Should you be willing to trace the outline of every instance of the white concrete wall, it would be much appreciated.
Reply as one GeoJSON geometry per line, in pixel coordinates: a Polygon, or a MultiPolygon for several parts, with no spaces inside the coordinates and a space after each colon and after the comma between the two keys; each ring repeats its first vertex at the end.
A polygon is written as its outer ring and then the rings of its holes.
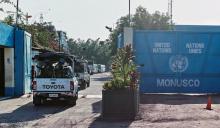
{"type": "Polygon", "coordinates": [[[125,27],[124,30],[124,46],[129,45],[127,44],[131,44],[132,48],[133,46],[133,28],[125,27]]]}
{"type": "Polygon", "coordinates": [[[8,87],[13,87],[15,86],[14,79],[14,49],[12,48],[4,48],[4,53],[5,69],[5,85],[6,89],[8,87]]]}

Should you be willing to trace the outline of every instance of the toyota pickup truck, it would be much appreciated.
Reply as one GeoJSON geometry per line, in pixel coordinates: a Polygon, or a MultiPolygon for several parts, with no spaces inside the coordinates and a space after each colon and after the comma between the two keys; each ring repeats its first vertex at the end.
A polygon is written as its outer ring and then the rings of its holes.
{"type": "Polygon", "coordinates": [[[75,77],[73,69],[74,69],[74,57],[70,55],[63,53],[47,52],[39,55],[37,55],[33,58],[36,64],[36,65],[32,67],[34,71],[32,79],[33,100],[33,104],[37,106],[43,103],[48,99],[53,100],[66,100],[68,101],[70,105],[75,105],[78,97],[78,82],[76,77],[75,77]]]}

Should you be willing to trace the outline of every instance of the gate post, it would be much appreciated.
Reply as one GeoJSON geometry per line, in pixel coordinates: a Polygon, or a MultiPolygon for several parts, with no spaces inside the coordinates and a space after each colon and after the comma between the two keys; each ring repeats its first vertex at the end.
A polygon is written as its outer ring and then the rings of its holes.
{"type": "Polygon", "coordinates": [[[5,72],[5,95],[8,96],[14,96],[14,49],[12,48],[5,48],[4,51],[4,60],[5,66],[4,64],[5,72]]]}
{"type": "Polygon", "coordinates": [[[133,49],[133,28],[129,27],[125,27],[124,30],[124,46],[131,44],[131,45],[133,49]]]}

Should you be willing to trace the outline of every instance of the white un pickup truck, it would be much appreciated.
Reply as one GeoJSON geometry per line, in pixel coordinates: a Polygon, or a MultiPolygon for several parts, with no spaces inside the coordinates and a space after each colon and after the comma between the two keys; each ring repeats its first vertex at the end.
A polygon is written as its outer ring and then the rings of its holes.
{"type": "Polygon", "coordinates": [[[75,105],[78,97],[78,83],[77,79],[74,74],[73,70],[74,64],[74,57],[67,54],[62,53],[58,53],[48,52],[47,53],[43,53],[39,55],[37,55],[33,58],[35,63],[36,63],[36,66],[32,66],[33,77],[32,78],[33,101],[34,106],[35,105],[39,105],[49,99],[54,100],[68,100],[68,101],[70,105],[75,105]]]}

